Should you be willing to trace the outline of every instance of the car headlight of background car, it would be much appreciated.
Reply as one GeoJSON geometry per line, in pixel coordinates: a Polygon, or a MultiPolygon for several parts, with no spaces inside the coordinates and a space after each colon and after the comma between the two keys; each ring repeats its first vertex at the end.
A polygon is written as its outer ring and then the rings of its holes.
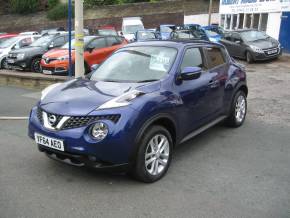
{"type": "Polygon", "coordinates": [[[264,53],[264,51],[260,48],[256,46],[250,45],[250,47],[254,52],[259,53],[264,53]]]}
{"type": "Polygon", "coordinates": [[[17,59],[20,60],[24,59],[25,55],[24,53],[20,53],[18,54],[17,55],[17,59]]]}
{"type": "Polygon", "coordinates": [[[99,141],[103,140],[104,139],[105,139],[109,132],[108,126],[103,122],[98,122],[94,124],[93,125],[90,132],[93,138],[99,141]]]}
{"type": "Polygon", "coordinates": [[[105,103],[99,107],[97,108],[100,109],[107,109],[112,108],[123,107],[128,105],[132,102],[131,101],[140,96],[145,94],[146,93],[137,90],[133,90],[131,91],[113,99],[105,103]]]}

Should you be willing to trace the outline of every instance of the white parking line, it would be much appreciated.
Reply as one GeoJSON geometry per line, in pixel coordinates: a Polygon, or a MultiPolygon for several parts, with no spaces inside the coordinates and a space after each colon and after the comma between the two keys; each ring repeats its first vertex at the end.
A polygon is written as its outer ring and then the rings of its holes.
{"type": "Polygon", "coordinates": [[[14,117],[4,116],[0,116],[0,120],[27,120],[30,118],[28,117],[14,117]]]}

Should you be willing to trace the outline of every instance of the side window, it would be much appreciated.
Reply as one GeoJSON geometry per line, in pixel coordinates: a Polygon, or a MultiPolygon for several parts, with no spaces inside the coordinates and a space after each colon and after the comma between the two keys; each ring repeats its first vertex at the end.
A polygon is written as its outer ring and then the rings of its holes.
{"type": "Polygon", "coordinates": [[[187,49],[183,58],[183,61],[181,65],[181,69],[184,69],[186,67],[199,67],[203,69],[205,69],[201,52],[199,48],[189,48],[191,49],[187,49]]]}
{"type": "Polygon", "coordinates": [[[65,42],[65,38],[63,37],[59,37],[55,39],[53,43],[54,47],[58,47],[63,45],[65,42]]]}
{"type": "Polygon", "coordinates": [[[234,42],[239,41],[241,41],[241,38],[239,34],[235,33],[233,33],[231,38],[232,38],[233,43],[234,42]]]}
{"type": "Polygon", "coordinates": [[[109,47],[112,46],[118,45],[121,43],[114,37],[107,37],[106,40],[107,38],[107,43],[109,47]]]}
{"type": "Polygon", "coordinates": [[[32,38],[28,37],[30,38],[25,38],[20,41],[19,43],[19,47],[22,48],[22,47],[30,45],[32,42],[32,38]]]}
{"type": "Polygon", "coordinates": [[[232,40],[231,35],[232,34],[225,34],[224,39],[230,41],[232,40]]]}
{"type": "Polygon", "coordinates": [[[213,68],[223,64],[226,62],[225,59],[224,55],[220,48],[206,48],[206,51],[208,63],[208,68],[213,68]]]}
{"type": "Polygon", "coordinates": [[[105,38],[100,38],[93,40],[88,46],[88,48],[95,49],[102,48],[106,47],[106,42],[105,38]]]}

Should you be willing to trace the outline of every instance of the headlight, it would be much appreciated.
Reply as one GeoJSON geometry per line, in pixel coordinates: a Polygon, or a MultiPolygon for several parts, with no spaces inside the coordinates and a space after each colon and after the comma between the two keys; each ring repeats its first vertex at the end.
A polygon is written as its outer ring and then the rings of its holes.
{"type": "Polygon", "coordinates": [[[261,48],[251,45],[250,46],[250,47],[254,52],[259,53],[264,53],[264,52],[261,48]]]}
{"type": "Polygon", "coordinates": [[[45,88],[41,93],[41,100],[43,100],[48,93],[55,88],[61,84],[62,83],[57,83],[53,84],[45,88]]]}
{"type": "Polygon", "coordinates": [[[143,92],[137,90],[133,90],[120,96],[113,99],[105,103],[98,108],[99,109],[105,109],[112,108],[123,107],[129,105],[132,100],[144,94],[143,92]]]}
{"type": "Polygon", "coordinates": [[[109,131],[108,127],[105,123],[101,122],[96,122],[98,123],[95,123],[91,129],[91,134],[93,138],[99,140],[99,141],[105,139],[105,138],[107,135],[109,131]]]}
{"type": "Polygon", "coordinates": [[[24,59],[25,55],[24,53],[20,53],[18,54],[17,55],[17,59],[19,60],[24,59]]]}
{"type": "Polygon", "coordinates": [[[69,58],[69,56],[63,56],[56,59],[60,61],[68,60],[69,58]]]}

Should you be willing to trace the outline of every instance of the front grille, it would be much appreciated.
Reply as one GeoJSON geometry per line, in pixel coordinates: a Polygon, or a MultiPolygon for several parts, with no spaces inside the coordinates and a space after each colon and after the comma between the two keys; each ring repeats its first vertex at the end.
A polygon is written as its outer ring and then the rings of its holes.
{"type": "Polygon", "coordinates": [[[43,58],[44,62],[47,64],[51,63],[50,62],[58,60],[57,58],[43,58]]]}
{"type": "Polygon", "coordinates": [[[109,120],[115,123],[116,123],[119,121],[120,117],[120,115],[103,115],[101,116],[78,116],[70,117],[64,124],[62,128],[63,129],[77,128],[83,126],[85,126],[93,122],[100,120],[109,120]]]}
{"type": "MultiPolygon", "coordinates": [[[[100,120],[109,120],[115,123],[119,122],[120,116],[119,114],[115,115],[117,114],[113,115],[109,115],[91,116],[72,116],[62,125],[60,129],[63,130],[68,129],[77,128],[89,125],[91,123],[100,120]]],[[[48,117],[51,115],[55,115],[57,119],[57,120],[53,126],[51,127],[56,127],[57,125],[64,116],[55,114],[49,113],[46,112],[48,117]]],[[[43,110],[39,107],[38,106],[37,112],[37,116],[40,122],[43,124],[43,118],[42,114],[43,110]]]]}
{"type": "Polygon", "coordinates": [[[279,47],[271,47],[273,48],[263,49],[263,50],[265,54],[269,56],[276,55],[279,53],[279,47]],[[274,52],[272,51],[277,50],[274,52]]]}

